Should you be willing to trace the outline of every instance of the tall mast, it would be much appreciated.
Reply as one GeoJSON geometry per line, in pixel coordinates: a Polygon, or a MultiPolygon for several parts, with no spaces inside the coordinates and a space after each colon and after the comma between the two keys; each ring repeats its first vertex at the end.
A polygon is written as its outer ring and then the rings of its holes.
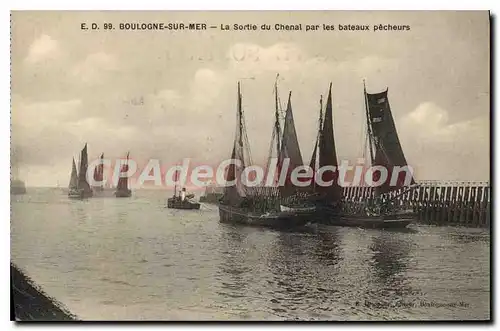
{"type": "Polygon", "coordinates": [[[240,88],[240,82],[238,82],[238,103],[237,107],[238,107],[239,133],[239,145],[241,149],[243,146],[243,128],[242,109],[242,98],[240,88]]]}
{"type": "MultiPolygon", "coordinates": [[[[320,103],[319,122],[318,134],[317,136],[316,145],[313,152],[314,153],[313,157],[314,163],[310,165],[314,167],[314,170],[317,170],[316,161],[317,147],[320,141],[322,133],[323,120],[322,115],[323,101],[323,97],[324,96],[320,95],[320,103]]],[[[313,174],[313,192],[317,191],[316,190],[316,181],[315,174],[313,174]]]]}
{"type": "Polygon", "coordinates": [[[269,147],[267,165],[266,174],[269,175],[271,165],[271,161],[273,157],[273,150],[276,149],[276,154],[275,156],[277,160],[276,169],[280,170],[281,152],[281,146],[282,144],[281,139],[280,116],[280,112],[278,90],[277,84],[279,77],[279,72],[276,76],[275,82],[273,90],[273,93],[275,97],[275,120],[272,127],[272,131],[270,143],[269,147]]]}
{"type": "Polygon", "coordinates": [[[280,142],[281,136],[281,131],[279,119],[279,106],[278,91],[277,84],[279,76],[279,72],[276,77],[275,84],[275,112],[275,124],[276,140],[276,144],[277,152],[278,154],[281,149],[281,140],[280,142]]]}
{"type": "Polygon", "coordinates": [[[104,190],[104,162],[103,160],[104,156],[104,152],[103,154],[102,152],[101,157],[100,172],[102,184],[101,185],[104,190]]]}
{"type": "Polygon", "coordinates": [[[174,197],[176,196],[177,188],[178,175],[178,171],[176,171],[175,174],[174,189],[174,197]]]}
{"type": "Polygon", "coordinates": [[[323,98],[321,94],[320,99],[320,106],[319,123],[319,127],[318,134],[319,134],[318,138],[319,140],[319,136],[323,135],[322,134],[322,129],[323,121],[322,114],[323,102],[323,98]]]}
{"type": "Polygon", "coordinates": [[[373,164],[374,160],[373,146],[372,142],[373,136],[372,138],[371,122],[369,114],[368,105],[367,95],[365,81],[363,78],[364,94],[364,96],[365,110],[367,122],[367,130],[368,134],[370,155],[371,159],[371,164],[373,164]]]}

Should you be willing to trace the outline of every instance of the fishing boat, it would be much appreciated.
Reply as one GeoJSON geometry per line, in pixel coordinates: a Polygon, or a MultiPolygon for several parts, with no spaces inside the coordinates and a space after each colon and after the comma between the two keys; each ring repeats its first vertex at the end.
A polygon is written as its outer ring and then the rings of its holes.
{"type": "Polygon", "coordinates": [[[232,149],[231,159],[239,161],[238,165],[233,162],[229,165],[226,177],[226,180],[235,183],[225,187],[223,196],[219,205],[219,212],[220,222],[224,223],[241,224],[275,228],[290,228],[307,224],[310,220],[292,211],[281,211],[279,207],[280,196],[279,191],[272,187],[249,187],[244,184],[241,175],[245,168],[252,163],[244,116],[242,108],[242,97],[239,82],[238,85],[237,108],[237,124],[236,133],[232,149]]]}
{"type": "Polygon", "coordinates": [[[193,200],[194,198],[194,194],[187,194],[186,189],[182,188],[179,195],[176,194],[176,188],[174,191],[174,195],[170,198],[167,201],[167,207],[171,209],[193,210],[197,210],[200,209],[200,203],[197,202],[193,200]]]}
{"type": "Polygon", "coordinates": [[[128,169],[129,152],[127,152],[125,165],[123,164],[120,171],[120,175],[115,193],[114,193],[117,198],[122,198],[131,197],[131,191],[128,187],[128,169]]]}
{"type": "Polygon", "coordinates": [[[102,153],[100,157],[100,162],[94,169],[94,176],[93,174],[94,181],[99,184],[92,186],[94,194],[94,197],[113,197],[115,190],[109,185],[107,181],[104,177],[104,154],[102,153]]]}
{"type": "MultiPolygon", "coordinates": [[[[394,196],[390,199],[379,194],[377,197],[368,199],[368,202],[361,203],[359,207],[355,205],[350,208],[350,210],[344,210],[339,214],[337,219],[335,222],[336,225],[351,226],[367,228],[405,228],[416,218],[416,214],[412,208],[407,208],[396,205],[394,200],[396,196],[394,196]]],[[[416,186],[411,186],[411,187],[399,194],[404,194],[413,189],[416,186]]]]}
{"type": "Polygon", "coordinates": [[[93,196],[93,192],[87,180],[88,161],[87,145],[86,143],[80,154],[80,158],[79,173],[77,170],[74,158],[73,157],[72,164],[72,168],[69,186],[68,197],[71,199],[80,199],[89,198],[93,196]]]}
{"type": "Polygon", "coordinates": [[[186,188],[182,188],[179,194],[177,194],[177,185],[179,177],[179,172],[176,170],[175,175],[174,183],[175,181],[173,196],[167,200],[167,208],[173,209],[192,210],[196,210],[200,209],[200,203],[193,200],[195,196],[191,192],[189,195],[186,191],[186,188]]]}
{"type": "MultiPolygon", "coordinates": [[[[388,180],[380,186],[372,188],[372,195],[364,201],[357,203],[350,202],[343,199],[336,205],[334,209],[326,210],[329,215],[330,224],[368,228],[403,228],[409,225],[417,216],[410,207],[399,205],[396,199],[400,195],[410,193],[416,186],[413,177],[409,185],[405,186],[405,177],[399,176],[395,185],[390,185],[390,181],[388,180]]],[[[367,135],[371,162],[371,166],[381,166],[387,169],[389,180],[395,166],[403,167],[407,164],[397,133],[388,100],[388,90],[374,94],[368,94],[364,86],[364,94],[367,125],[367,135]]],[[[326,112],[331,114],[331,105],[329,100],[326,112]]],[[[378,179],[374,174],[373,179],[376,183],[378,179]]],[[[323,135],[331,134],[323,131],[323,135]]],[[[404,172],[398,175],[405,175],[404,172]]]]}
{"type": "Polygon", "coordinates": [[[203,203],[205,203],[218,204],[223,195],[223,190],[222,188],[211,185],[206,187],[204,195],[200,197],[199,201],[203,203]]]}
{"type": "MultiPolygon", "coordinates": [[[[269,155],[269,161],[273,155],[273,149],[275,148],[277,157],[276,170],[278,174],[278,182],[281,175],[282,167],[287,164],[288,170],[285,174],[283,186],[278,184],[280,201],[279,210],[286,214],[294,213],[302,217],[313,216],[316,209],[316,205],[310,202],[310,190],[306,187],[295,186],[291,180],[291,174],[294,169],[304,165],[297,136],[292,107],[291,95],[293,94],[289,91],[286,109],[283,120],[283,126],[280,122],[282,113],[279,97],[277,83],[279,75],[277,75],[274,87],[275,103],[275,119],[269,155]],[[283,127],[283,131],[281,133],[281,127],[283,127]]],[[[272,165],[268,162],[268,175],[272,165]]]]}
{"type": "Polygon", "coordinates": [[[24,182],[20,179],[19,170],[20,156],[21,150],[15,147],[16,146],[11,146],[10,155],[10,172],[11,170],[10,177],[10,195],[24,195],[26,192],[26,186],[24,182]]]}
{"type": "Polygon", "coordinates": [[[71,171],[69,187],[68,195],[70,198],[74,198],[79,199],[81,195],[80,196],[80,191],[78,188],[78,176],[75,161],[73,157],[72,164],[72,171],[71,171]]]}
{"type": "Polygon", "coordinates": [[[11,178],[10,194],[15,195],[22,195],[26,193],[26,189],[25,184],[22,180],[16,179],[15,178],[13,179],[11,178]]]}
{"type": "Polygon", "coordinates": [[[331,91],[332,85],[330,82],[325,110],[323,115],[323,98],[321,95],[320,100],[318,130],[309,166],[312,170],[314,175],[311,185],[307,187],[308,199],[309,204],[315,205],[315,209],[313,218],[315,222],[329,224],[334,220],[338,220],[339,208],[342,197],[342,187],[339,186],[337,179],[337,171],[332,171],[324,172],[320,178],[325,182],[331,182],[331,185],[326,186],[318,185],[317,171],[321,168],[328,167],[331,169],[338,169],[338,165],[335,141],[333,131],[333,127],[332,92],[331,91]]]}
{"type": "Polygon", "coordinates": [[[257,211],[253,211],[224,204],[219,204],[219,211],[220,221],[223,223],[234,223],[255,226],[282,229],[286,229],[303,226],[311,222],[307,217],[300,217],[295,210],[275,212],[271,211],[264,213],[257,211]]]}

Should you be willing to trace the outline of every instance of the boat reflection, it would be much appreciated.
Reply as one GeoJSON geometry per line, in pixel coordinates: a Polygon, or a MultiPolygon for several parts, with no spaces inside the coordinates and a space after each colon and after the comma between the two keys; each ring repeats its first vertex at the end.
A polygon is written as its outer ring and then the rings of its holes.
{"type": "MultiPolygon", "coordinates": [[[[339,264],[342,260],[341,251],[341,238],[338,228],[331,228],[327,230],[318,231],[317,235],[318,241],[315,247],[314,256],[317,260],[317,261],[326,266],[335,266],[339,264]]],[[[339,270],[333,269],[337,272],[339,270]]]]}
{"type": "Polygon", "coordinates": [[[223,300],[234,302],[234,298],[240,298],[244,297],[248,294],[249,286],[251,282],[250,268],[247,266],[252,265],[246,262],[246,250],[244,246],[247,238],[244,227],[240,227],[231,225],[221,224],[220,250],[221,262],[216,277],[219,283],[220,290],[216,293],[225,299],[223,300]]]}
{"type": "Polygon", "coordinates": [[[372,259],[370,264],[372,268],[375,283],[374,281],[372,292],[372,297],[382,298],[390,303],[394,297],[401,299],[409,296],[413,297],[419,294],[419,291],[411,287],[409,281],[406,276],[406,271],[408,270],[409,256],[414,245],[413,241],[407,236],[403,237],[399,234],[395,234],[387,231],[380,231],[379,235],[373,237],[370,248],[373,253],[372,259]]]}
{"type": "Polygon", "coordinates": [[[330,311],[334,306],[338,289],[331,286],[336,281],[332,281],[339,273],[337,265],[342,259],[340,252],[339,236],[336,231],[321,231],[315,234],[302,234],[282,232],[278,234],[272,249],[267,268],[272,276],[268,285],[273,295],[270,306],[272,310],[278,313],[291,312],[301,306],[311,304],[315,301],[314,307],[324,311],[330,311]],[[318,308],[317,302],[322,302],[318,308]]]}

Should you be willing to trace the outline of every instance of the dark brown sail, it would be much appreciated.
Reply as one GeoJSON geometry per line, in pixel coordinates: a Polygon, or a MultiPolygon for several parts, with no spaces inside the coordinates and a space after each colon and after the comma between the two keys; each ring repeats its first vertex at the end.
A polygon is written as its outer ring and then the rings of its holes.
{"type": "MultiPolygon", "coordinates": [[[[226,204],[233,206],[238,206],[241,201],[241,197],[238,192],[236,185],[231,185],[226,187],[225,186],[223,200],[226,204]]],[[[226,182],[232,182],[236,180],[236,165],[233,163],[231,163],[228,168],[226,176],[226,182]]],[[[231,157],[231,159],[234,160],[236,159],[236,155],[235,151],[236,147],[234,145],[231,157]]]]}
{"type": "Polygon", "coordinates": [[[96,190],[102,191],[104,188],[103,180],[104,178],[104,167],[103,160],[104,154],[101,154],[100,158],[100,162],[94,169],[94,181],[101,183],[93,188],[96,190]]]}
{"type": "Polygon", "coordinates": [[[281,119],[280,112],[280,103],[278,95],[278,90],[277,83],[279,76],[277,73],[276,80],[274,85],[275,107],[275,115],[268,156],[266,174],[266,182],[269,181],[276,185],[279,177],[279,170],[280,168],[279,161],[281,150],[281,143],[282,133],[280,119],[281,119]],[[276,157],[276,165],[271,161],[276,157]],[[276,169],[272,169],[273,166],[276,169]],[[271,178],[267,177],[270,176],[271,178]]]}
{"type": "Polygon", "coordinates": [[[331,166],[335,167],[335,171],[325,171],[322,176],[323,181],[326,182],[332,181],[331,185],[323,187],[318,185],[317,190],[325,195],[325,198],[328,203],[334,203],[340,201],[342,194],[342,189],[338,184],[337,177],[338,179],[338,171],[337,169],[338,165],[333,126],[333,118],[332,101],[331,88],[332,84],[330,84],[322,130],[319,141],[319,167],[331,166]]]}
{"type": "MultiPolygon", "coordinates": [[[[400,171],[395,187],[390,185],[390,181],[395,166],[403,167],[408,165],[404,155],[398,136],[391,110],[388,99],[388,90],[374,94],[369,94],[365,91],[368,114],[369,128],[371,129],[369,133],[372,141],[372,145],[374,150],[372,154],[372,166],[382,166],[386,168],[388,173],[387,179],[383,185],[377,188],[377,192],[380,194],[400,189],[405,186],[406,171],[400,171]]],[[[380,172],[374,172],[373,179],[376,181],[380,179],[380,172]]],[[[412,176],[410,184],[415,184],[412,176]]]]}
{"type": "MultiPolygon", "coordinates": [[[[322,126],[323,120],[322,116],[323,106],[322,97],[321,95],[320,102],[319,123],[319,127],[318,132],[313,151],[310,162],[310,165],[309,165],[313,172],[313,173],[315,177],[316,172],[318,169],[317,161],[318,148],[322,131],[322,126]]],[[[316,182],[313,176],[313,179],[310,186],[310,191],[316,191],[316,182]]]]}
{"type": "Polygon", "coordinates": [[[87,144],[85,144],[85,146],[82,150],[81,152],[80,165],[78,183],[78,188],[81,189],[87,194],[92,191],[86,177],[87,176],[88,162],[87,144]]]}
{"type": "Polygon", "coordinates": [[[285,198],[292,195],[296,192],[298,187],[294,186],[291,180],[291,172],[297,167],[304,165],[299,145],[295,127],[291,102],[291,91],[288,100],[283,131],[283,133],[278,161],[278,168],[280,171],[285,159],[289,159],[289,164],[285,182],[283,186],[280,188],[282,197],[285,198]]]}
{"type": "Polygon", "coordinates": [[[313,153],[311,158],[310,165],[309,165],[313,172],[314,173],[316,172],[318,167],[317,164],[317,157],[316,157],[318,145],[318,140],[319,140],[318,138],[314,146],[313,153]]]}
{"type": "Polygon", "coordinates": [[[237,122],[237,128],[232,152],[231,156],[231,160],[240,161],[241,163],[239,167],[233,162],[229,165],[226,177],[226,181],[235,181],[235,185],[230,185],[225,187],[223,199],[224,202],[229,205],[236,206],[241,202],[242,198],[246,196],[246,191],[244,186],[240,179],[242,171],[250,161],[250,153],[246,134],[244,118],[242,108],[242,98],[240,89],[240,85],[238,82],[237,122]]]}
{"type": "Polygon", "coordinates": [[[241,92],[240,85],[238,82],[238,92],[237,115],[237,124],[238,128],[236,133],[235,146],[235,158],[241,161],[241,167],[236,167],[243,169],[249,164],[250,160],[250,154],[247,137],[246,130],[245,120],[243,115],[242,104],[242,97],[241,92]]]}
{"type": "Polygon", "coordinates": [[[117,191],[127,191],[128,189],[128,177],[122,176],[122,174],[128,172],[129,167],[128,166],[129,153],[127,153],[126,159],[126,163],[122,165],[120,172],[120,175],[117,186],[117,191]]]}

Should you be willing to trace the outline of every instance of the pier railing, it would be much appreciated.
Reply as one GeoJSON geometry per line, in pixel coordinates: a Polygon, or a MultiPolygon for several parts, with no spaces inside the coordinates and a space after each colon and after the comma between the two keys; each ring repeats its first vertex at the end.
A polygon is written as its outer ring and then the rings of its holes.
{"type": "MultiPolygon", "coordinates": [[[[389,196],[394,198],[396,204],[413,208],[418,213],[420,221],[424,223],[444,225],[459,225],[471,227],[489,227],[491,216],[490,212],[491,202],[491,188],[489,182],[483,181],[432,181],[417,181],[418,186],[412,190],[405,193],[397,192],[390,193],[389,196]]],[[[344,199],[348,202],[358,202],[373,196],[374,192],[373,187],[353,186],[343,188],[344,199]]]]}

